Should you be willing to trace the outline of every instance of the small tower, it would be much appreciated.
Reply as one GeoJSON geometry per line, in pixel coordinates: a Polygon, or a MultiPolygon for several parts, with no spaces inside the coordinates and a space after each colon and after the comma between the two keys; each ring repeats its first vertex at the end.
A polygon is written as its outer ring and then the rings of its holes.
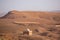
{"type": "Polygon", "coordinates": [[[31,36],[32,35],[32,31],[28,28],[23,32],[24,36],[25,34],[31,36]]]}

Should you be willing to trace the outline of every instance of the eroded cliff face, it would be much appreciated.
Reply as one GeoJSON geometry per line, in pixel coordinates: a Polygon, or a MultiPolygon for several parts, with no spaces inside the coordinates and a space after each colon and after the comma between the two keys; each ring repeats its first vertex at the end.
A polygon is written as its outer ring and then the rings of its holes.
{"type": "Polygon", "coordinates": [[[8,40],[59,40],[60,38],[60,25],[59,27],[60,23],[60,14],[58,13],[51,12],[47,12],[33,11],[18,11],[15,10],[8,12],[6,15],[0,18],[0,34],[1,32],[0,37],[4,37],[2,38],[8,40]],[[32,36],[24,35],[21,33],[25,30],[27,29],[25,28],[28,28],[32,30],[33,31],[33,35],[32,36]],[[7,34],[8,34],[8,35],[7,36],[7,34]],[[21,34],[22,34],[22,35],[21,36],[21,34]],[[2,35],[3,36],[1,36],[1,35],[2,35]],[[6,36],[8,37],[5,37],[6,36]],[[15,39],[13,39],[13,38],[14,38],[15,39]]]}

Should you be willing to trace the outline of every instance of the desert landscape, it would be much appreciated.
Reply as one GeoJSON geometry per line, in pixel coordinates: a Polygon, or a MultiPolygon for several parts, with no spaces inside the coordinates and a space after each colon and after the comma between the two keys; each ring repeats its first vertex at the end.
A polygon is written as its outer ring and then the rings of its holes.
{"type": "Polygon", "coordinates": [[[60,12],[52,12],[38,11],[21,11],[13,10],[11,11],[10,11],[5,15],[2,17],[0,17],[0,40],[60,40],[60,12]],[[23,34],[24,31],[28,31],[26,30],[28,29],[32,31],[32,35],[26,34],[28,33],[23,34]]]}

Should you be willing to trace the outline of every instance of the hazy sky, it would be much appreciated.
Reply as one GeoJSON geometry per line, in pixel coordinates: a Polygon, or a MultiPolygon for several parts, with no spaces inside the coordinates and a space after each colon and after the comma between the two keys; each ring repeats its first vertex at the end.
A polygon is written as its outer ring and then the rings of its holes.
{"type": "Polygon", "coordinates": [[[13,10],[28,11],[49,11],[56,10],[60,10],[60,0],[0,0],[0,13],[1,11],[0,15],[6,14],[8,11],[13,10]]]}

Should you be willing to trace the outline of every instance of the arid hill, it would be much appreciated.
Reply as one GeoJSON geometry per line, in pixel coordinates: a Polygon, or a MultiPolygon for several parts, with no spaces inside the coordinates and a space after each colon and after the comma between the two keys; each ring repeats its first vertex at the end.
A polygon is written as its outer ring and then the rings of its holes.
{"type": "Polygon", "coordinates": [[[0,35],[4,34],[4,35],[7,35],[7,38],[4,39],[9,40],[10,39],[10,40],[59,40],[60,39],[60,26],[59,25],[60,25],[60,13],[58,13],[57,12],[55,13],[55,12],[41,12],[41,11],[16,11],[16,10],[14,10],[7,13],[6,15],[0,18],[0,32],[1,34],[0,35]],[[32,36],[28,36],[28,35],[22,35],[20,33],[22,33],[24,30],[26,30],[26,28],[28,28],[31,29],[33,31],[33,35],[32,36]],[[14,37],[14,39],[11,38],[14,37]],[[8,36],[10,36],[8,37],[8,36]],[[8,34],[8,35],[7,34],[8,34]]]}

